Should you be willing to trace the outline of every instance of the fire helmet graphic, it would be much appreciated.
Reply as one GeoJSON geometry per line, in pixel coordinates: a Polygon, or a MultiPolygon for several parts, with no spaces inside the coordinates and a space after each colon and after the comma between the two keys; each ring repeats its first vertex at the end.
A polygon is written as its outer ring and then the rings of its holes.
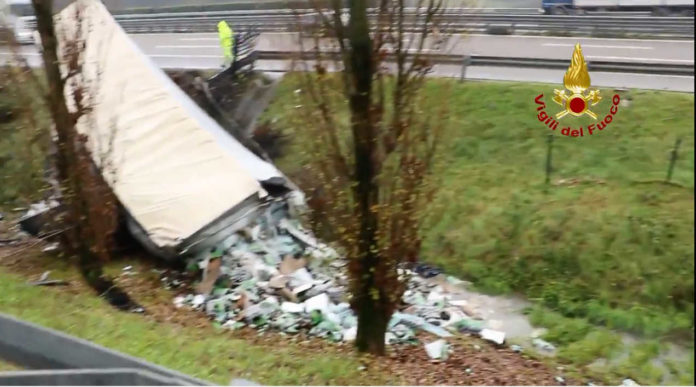
{"type": "Polygon", "coordinates": [[[588,109],[590,105],[595,106],[601,99],[598,90],[593,90],[587,91],[590,87],[590,77],[580,44],[578,43],[575,47],[572,57],[571,64],[566,72],[563,80],[565,88],[571,93],[567,95],[566,90],[554,90],[555,96],[552,100],[565,108],[555,115],[557,120],[568,114],[579,116],[586,114],[597,120],[597,115],[588,109]]]}

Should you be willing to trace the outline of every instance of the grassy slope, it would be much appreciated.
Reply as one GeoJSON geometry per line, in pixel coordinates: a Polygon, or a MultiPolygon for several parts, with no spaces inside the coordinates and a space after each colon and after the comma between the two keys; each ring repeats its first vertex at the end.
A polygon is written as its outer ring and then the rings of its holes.
{"type": "Polygon", "coordinates": [[[22,368],[12,363],[7,362],[0,359],[0,372],[18,371],[22,370],[22,368]]]}
{"type": "MultiPolygon", "coordinates": [[[[490,291],[520,291],[573,319],[535,308],[531,319],[550,328],[549,337],[564,345],[561,356],[577,364],[585,364],[595,356],[603,355],[616,340],[586,328],[592,322],[658,336],[665,331],[679,332],[693,325],[693,95],[633,91],[631,106],[622,107],[616,122],[598,136],[576,139],[557,137],[554,147],[554,179],[587,176],[602,178],[607,184],[554,187],[545,192],[542,182],[547,130],[535,120],[533,99],[539,92],[552,93],[548,85],[471,83],[464,86],[455,86],[451,106],[454,123],[444,154],[449,165],[442,175],[441,198],[432,209],[435,215],[427,230],[423,259],[441,265],[454,274],[473,279],[480,288],[490,291]],[[676,136],[685,136],[674,178],[688,189],[655,184],[635,185],[631,181],[663,178],[670,148],[676,136]]],[[[62,326],[52,318],[60,312],[37,301],[36,308],[22,308],[26,318],[96,340],[134,354],[188,372],[201,364],[187,360],[211,355],[205,348],[192,348],[177,360],[160,355],[179,350],[177,344],[157,344],[156,349],[139,348],[128,351],[129,344],[118,339],[118,329],[107,335],[85,325],[98,320],[109,309],[93,308],[62,326]]],[[[329,359],[331,369],[347,371],[335,380],[333,374],[315,376],[303,366],[306,357],[292,354],[298,362],[288,366],[281,356],[267,355],[268,349],[251,348],[263,357],[251,365],[230,360],[228,370],[198,368],[193,374],[223,382],[230,375],[253,375],[257,381],[291,383],[352,381],[356,363],[329,359]],[[264,370],[278,365],[298,369],[278,380],[264,370]],[[248,374],[237,372],[249,368],[248,374]]],[[[1,174],[0,207],[11,208],[24,193],[34,193],[41,186],[38,159],[21,151],[30,139],[13,137],[22,133],[7,125],[0,125],[7,135],[0,142],[1,174]],[[21,159],[32,159],[31,166],[21,159]]],[[[12,299],[15,310],[39,293],[21,286],[18,280],[2,274],[0,294],[18,294],[13,298],[0,297],[0,304],[7,306],[12,299]]],[[[265,118],[287,122],[296,85],[286,80],[265,118]]],[[[293,175],[304,162],[301,128],[285,127],[288,134],[296,134],[289,153],[278,165],[293,175]]],[[[653,371],[643,372],[654,350],[647,346],[629,359],[621,374],[654,381],[653,371]]],[[[161,327],[142,321],[127,328],[151,337],[165,337],[177,327],[161,327]]],[[[680,378],[693,381],[693,363],[690,368],[678,364],[680,378]]],[[[432,98],[441,98],[441,80],[429,84],[432,98]]],[[[70,297],[73,306],[82,306],[90,298],[70,297]]],[[[606,99],[597,111],[607,111],[606,99]]],[[[187,341],[199,332],[184,334],[187,341]]],[[[8,96],[0,90],[0,102],[8,96]]]]}
{"type": "MultiPolygon", "coordinates": [[[[206,324],[202,327],[189,327],[168,323],[159,323],[139,315],[118,312],[88,291],[73,293],[27,286],[24,279],[0,267],[0,311],[38,324],[74,335],[94,342],[200,378],[224,385],[234,378],[247,378],[259,383],[280,385],[365,384],[383,383],[382,379],[358,371],[360,363],[354,355],[324,354],[319,357],[314,353],[293,345],[274,346],[254,345],[242,339],[236,339],[206,324]]],[[[71,268],[51,271],[54,278],[68,278],[71,268]]]]}
{"type": "MultiPolygon", "coordinates": [[[[171,323],[162,323],[140,316],[117,312],[86,288],[72,293],[27,286],[23,279],[0,265],[0,311],[48,327],[59,330],[191,375],[225,385],[234,377],[250,379],[265,384],[298,385],[347,384],[383,384],[385,380],[380,375],[358,371],[360,360],[352,354],[346,356],[336,352],[317,357],[315,352],[293,344],[278,346],[254,344],[213,329],[206,321],[203,327],[186,327],[171,323]]],[[[40,135],[34,139],[33,125],[22,112],[26,109],[41,109],[38,102],[33,106],[21,106],[18,89],[5,82],[0,82],[0,118],[9,113],[14,119],[0,122],[0,211],[5,213],[5,224],[0,223],[0,238],[4,237],[2,228],[10,223],[15,214],[10,210],[14,207],[23,206],[42,197],[42,174],[44,149],[39,146],[44,137],[40,135]]],[[[38,270],[51,270],[51,277],[79,281],[77,270],[60,260],[40,260],[41,266],[38,270]]],[[[163,290],[164,294],[138,294],[138,299],[147,301],[153,297],[152,303],[171,302],[172,294],[163,290]]],[[[0,371],[17,369],[14,365],[0,361],[0,371]]],[[[120,267],[108,267],[107,272],[120,273],[120,267]]],[[[0,67],[0,81],[5,81],[3,74],[0,67]]],[[[26,256],[30,252],[24,251],[19,256],[26,256]]],[[[0,250],[0,264],[4,254],[0,250]]]]}
{"type": "MultiPolygon", "coordinates": [[[[595,179],[587,183],[545,187],[544,168],[549,130],[536,120],[534,97],[543,92],[551,106],[552,85],[474,82],[454,85],[449,102],[453,123],[442,154],[448,164],[439,176],[443,184],[424,233],[423,260],[443,267],[447,272],[472,280],[480,289],[490,292],[520,292],[557,312],[542,320],[538,309],[532,319],[553,328],[550,334],[568,334],[564,326],[571,320],[578,326],[596,324],[654,337],[670,334],[689,338],[693,336],[694,260],[693,249],[694,95],[641,91],[621,93],[623,100],[630,100],[629,106],[621,106],[616,118],[607,129],[590,137],[570,138],[555,133],[552,180],[579,178],[595,179]],[[670,151],[677,137],[683,138],[673,180],[685,187],[635,182],[665,179],[670,151]]],[[[264,118],[289,135],[293,143],[277,164],[292,177],[300,175],[307,156],[302,152],[303,132],[293,119],[299,85],[291,78],[285,81],[264,118]]],[[[588,364],[590,355],[569,356],[582,348],[599,357],[604,349],[596,345],[607,337],[586,336],[590,330],[583,328],[564,344],[577,346],[565,354],[578,364],[588,364]]],[[[444,80],[430,81],[427,92],[432,100],[441,100],[444,80]]],[[[592,110],[607,114],[611,103],[611,90],[604,90],[604,100],[592,110]]],[[[579,128],[590,121],[571,117],[563,122],[579,128]]],[[[682,377],[693,381],[693,366],[682,377]]],[[[554,105],[547,108],[550,114],[560,110],[554,105]]]]}
{"type": "MultiPolygon", "coordinates": [[[[456,124],[452,136],[452,161],[444,176],[440,200],[447,204],[426,233],[425,259],[472,280],[487,291],[521,291],[568,316],[581,316],[608,326],[649,334],[661,334],[677,329],[690,329],[693,325],[693,149],[693,95],[633,91],[631,106],[621,108],[615,122],[601,133],[582,138],[556,137],[553,152],[554,179],[588,177],[601,179],[606,183],[544,188],[545,136],[550,132],[533,119],[533,97],[541,91],[551,94],[547,85],[472,84],[455,90],[452,106],[456,124]],[[673,178],[688,188],[682,188],[657,184],[635,184],[634,181],[664,178],[668,163],[668,153],[677,137],[683,137],[680,159],[673,178]]],[[[597,112],[608,112],[608,92],[597,112]]]]}
{"type": "Polygon", "coordinates": [[[34,200],[41,198],[42,190],[45,186],[43,179],[44,156],[47,146],[46,130],[34,130],[38,127],[48,128],[47,121],[44,115],[34,121],[25,113],[31,109],[42,112],[39,96],[25,84],[20,88],[10,82],[9,70],[0,66],[0,208],[25,205],[34,200]]]}

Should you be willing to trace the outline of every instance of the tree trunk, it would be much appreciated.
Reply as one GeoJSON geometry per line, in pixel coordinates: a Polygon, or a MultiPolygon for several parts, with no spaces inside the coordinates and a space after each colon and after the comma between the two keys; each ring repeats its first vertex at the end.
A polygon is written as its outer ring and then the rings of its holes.
{"type": "MultiPolygon", "coordinates": [[[[111,258],[110,242],[116,225],[109,222],[116,211],[115,198],[111,198],[112,193],[100,173],[93,168],[92,160],[84,138],[78,134],[76,127],[77,120],[82,112],[78,106],[77,111],[73,113],[68,110],[65,92],[66,82],[60,72],[58,56],[58,43],[55,31],[52,7],[52,0],[32,0],[36,16],[37,28],[39,32],[43,48],[42,57],[48,84],[48,93],[47,98],[57,137],[56,167],[61,191],[61,200],[66,207],[64,223],[68,225],[67,230],[61,235],[63,244],[69,254],[77,256],[80,269],[87,283],[101,296],[105,297],[113,305],[124,310],[142,310],[139,306],[109,280],[103,277],[102,262],[111,258]]],[[[73,99],[77,93],[87,92],[86,90],[73,91],[73,99]]]]}
{"type": "Polygon", "coordinates": [[[380,355],[384,354],[385,345],[384,340],[390,313],[386,307],[384,290],[376,280],[379,276],[379,263],[380,257],[377,251],[377,233],[378,219],[373,207],[379,204],[379,188],[375,180],[380,165],[376,165],[377,135],[371,115],[371,100],[374,63],[372,56],[372,44],[367,16],[367,0],[351,0],[350,5],[350,17],[348,37],[350,44],[350,74],[353,82],[350,96],[351,124],[354,143],[356,187],[354,196],[357,203],[356,215],[360,221],[360,235],[358,239],[358,256],[353,264],[354,272],[359,281],[355,288],[353,305],[358,318],[358,329],[356,344],[358,350],[380,355]]]}
{"type": "Polygon", "coordinates": [[[357,305],[358,331],[355,344],[358,350],[362,352],[366,352],[377,355],[383,355],[385,352],[385,336],[388,323],[390,319],[390,314],[381,307],[379,300],[372,299],[368,293],[367,297],[363,297],[357,305]]]}
{"type": "Polygon", "coordinates": [[[68,165],[70,161],[65,159],[69,153],[68,146],[74,141],[72,128],[74,124],[67,108],[64,92],[64,81],[61,76],[58,64],[57,51],[57,40],[55,35],[51,0],[32,0],[35,12],[38,30],[43,48],[42,57],[48,83],[48,102],[58,139],[58,152],[56,152],[56,167],[60,180],[67,179],[68,165]]]}

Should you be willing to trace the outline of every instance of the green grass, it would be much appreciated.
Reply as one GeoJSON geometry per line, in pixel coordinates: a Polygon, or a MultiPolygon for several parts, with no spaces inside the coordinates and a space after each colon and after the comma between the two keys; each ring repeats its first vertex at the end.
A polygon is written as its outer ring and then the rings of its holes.
{"type": "MultiPolygon", "coordinates": [[[[553,86],[535,84],[470,82],[462,85],[443,80],[429,81],[427,92],[433,103],[441,103],[443,84],[450,83],[452,93],[449,103],[453,123],[440,156],[446,166],[438,176],[442,184],[438,199],[433,202],[424,235],[422,258],[472,282],[479,288],[490,293],[521,292],[536,302],[531,321],[550,328],[545,338],[559,345],[559,359],[582,367],[597,357],[617,357],[625,349],[615,333],[597,326],[627,331],[654,338],[677,337],[688,347],[690,359],[670,360],[666,365],[682,384],[693,384],[693,247],[694,97],[688,94],[640,91],[622,92],[622,99],[631,100],[607,129],[590,137],[572,138],[555,135],[552,179],[593,178],[577,185],[544,186],[545,137],[551,132],[536,120],[534,97],[543,91],[550,114],[558,111],[549,99],[553,86]],[[684,138],[672,180],[681,186],[641,182],[664,179],[667,169],[669,153],[677,136],[684,138]]],[[[293,347],[270,350],[230,338],[207,339],[200,331],[182,332],[182,327],[158,324],[113,311],[91,295],[73,296],[25,287],[19,279],[0,271],[0,310],[19,316],[217,382],[226,383],[230,377],[247,377],[265,383],[355,383],[358,363],[353,359],[329,355],[313,366],[309,355],[293,347]],[[217,358],[214,366],[209,360],[221,353],[245,353],[241,356],[217,358]],[[289,371],[278,375],[274,367],[289,371]],[[34,307],[23,308],[30,301],[34,307]],[[138,337],[136,345],[129,338],[138,337]]],[[[25,203],[40,195],[43,148],[33,138],[26,119],[0,125],[0,207],[25,203]]],[[[277,165],[301,184],[302,166],[309,162],[305,133],[296,116],[296,81],[291,76],[280,85],[276,100],[261,119],[284,131],[292,141],[277,165]]],[[[629,349],[632,355],[613,363],[607,372],[657,384],[660,371],[652,363],[655,342],[646,341],[629,349]]],[[[18,109],[12,90],[0,89],[0,109],[18,109]]],[[[592,110],[606,113],[612,91],[603,90],[604,101],[592,110]]],[[[587,120],[569,119],[573,127],[587,124],[587,120]]]]}
{"type": "Polygon", "coordinates": [[[45,113],[37,93],[26,83],[19,85],[11,82],[10,70],[0,66],[0,208],[27,204],[40,198],[45,187],[43,171],[47,146],[48,123],[44,114],[39,114],[33,121],[30,113],[32,109],[41,113],[45,113]]]}
{"type": "MultiPolygon", "coordinates": [[[[536,120],[534,97],[543,91],[551,105],[552,87],[544,84],[482,83],[454,84],[449,102],[453,123],[442,154],[448,164],[440,176],[442,185],[424,234],[423,260],[442,266],[447,272],[472,280],[481,290],[497,293],[519,291],[568,317],[583,317],[596,324],[654,336],[676,331],[690,332],[693,322],[693,215],[693,161],[694,153],[693,122],[693,95],[642,91],[623,92],[623,99],[631,98],[630,107],[621,107],[617,116],[608,128],[589,137],[571,138],[555,133],[552,179],[592,178],[599,181],[566,186],[544,186],[547,134],[554,133],[536,120]],[[683,140],[672,180],[685,187],[639,182],[664,179],[667,170],[669,153],[677,136],[683,140]]],[[[289,134],[294,143],[277,164],[293,177],[305,172],[299,167],[309,161],[301,150],[303,140],[301,128],[292,126],[297,98],[292,92],[299,87],[292,78],[286,81],[264,118],[289,134]]],[[[434,99],[438,98],[446,80],[431,81],[426,92],[434,99]]],[[[599,113],[609,111],[611,91],[604,91],[604,99],[594,110],[599,113]]],[[[588,122],[572,118],[564,122],[576,127],[588,122]]],[[[553,114],[557,109],[550,105],[547,110],[553,114]]]]}
{"type": "MultiPolygon", "coordinates": [[[[485,290],[495,292],[520,291],[569,317],[586,317],[593,323],[649,335],[658,335],[678,330],[689,331],[693,326],[693,197],[693,95],[650,92],[631,92],[632,101],[630,107],[621,107],[615,121],[603,132],[584,138],[554,137],[553,179],[592,177],[606,183],[544,188],[545,137],[550,132],[532,118],[534,93],[550,91],[539,85],[473,84],[458,88],[452,101],[456,123],[452,136],[452,158],[439,198],[447,204],[425,232],[424,258],[454,273],[466,277],[485,290]],[[677,137],[682,137],[681,157],[672,179],[688,188],[634,182],[664,178],[668,163],[668,153],[677,137]]],[[[607,112],[609,96],[605,92],[605,99],[596,112],[607,112]]],[[[574,123],[573,128],[582,125],[587,121],[574,123]]]]}
{"type": "Polygon", "coordinates": [[[245,378],[264,384],[298,385],[355,384],[381,384],[385,381],[357,370],[361,364],[356,356],[336,353],[318,353],[292,345],[254,345],[208,326],[200,328],[193,327],[189,328],[169,323],[158,323],[139,315],[118,312],[89,292],[74,294],[51,289],[26,286],[25,280],[0,268],[0,311],[51,328],[89,340],[101,345],[225,386],[233,378],[245,378]]]}
{"type": "Polygon", "coordinates": [[[12,363],[10,363],[1,359],[0,360],[0,372],[14,371],[18,371],[22,369],[22,368],[12,363]]]}
{"type": "MultiPolygon", "coordinates": [[[[634,333],[649,338],[679,337],[693,356],[694,290],[694,95],[688,94],[634,90],[619,93],[629,106],[621,106],[612,124],[591,136],[572,138],[550,130],[537,120],[534,98],[544,92],[548,113],[554,114],[561,109],[551,101],[554,85],[512,83],[470,82],[460,84],[447,80],[431,80],[425,92],[434,103],[449,103],[452,124],[440,155],[447,166],[437,176],[442,184],[437,199],[433,202],[423,235],[422,260],[444,267],[447,272],[472,281],[481,290],[491,293],[522,293],[535,302],[539,311],[554,313],[555,318],[536,318],[537,323],[551,328],[546,338],[560,345],[560,359],[583,366],[598,357],[611,356],[623,348],[618,336],[600,327],[634,333]],[[576,184],[544,184],[548,134],[554,134],[551,181],[578,179],[576,184]],[[659,182],[666,177],[670,152],[677,138],[683,138],[670,186],[659,182]],[[445,94],[443,85],[451,87],[451,95],[445,94]]],[[[261,120],[284,132],[292,140],[284,156],[276,160],[279,167],[302,184],[308,180],[303,165],[311,161],[302,144],[309,142],[294,106],[304,103],[295,91],[302,86],[290,76],[280,85],[276,98],[261,120]]],[[[644,359],[629,358],[626,364],[612,370],[638,372],[641,380],[659,382],[656,373],[644,359]]],[[[610,109],[612,90],[602,90],[603,101],[591,109],[603,117],[610,109]]],[[[693,366],[678,365],[677,379],[693,381],[693,366]]],[[[585,127],[591,120],[571,117],[562,121],[562,125],[585,127]]]]}

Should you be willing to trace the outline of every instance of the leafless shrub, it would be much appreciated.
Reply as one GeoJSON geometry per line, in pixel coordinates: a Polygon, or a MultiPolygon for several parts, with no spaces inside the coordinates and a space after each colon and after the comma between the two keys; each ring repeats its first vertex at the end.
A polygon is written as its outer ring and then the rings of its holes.
{"type": "MultiPolygon", "coordinates": [[[[384,354],[384,335],[391,315],[400,302],[407,278],[397,270],[405,263],[416,261],[420,248],[420,230],[427,202],[432,201],[437,185],[431,180],[437,152],[448,120],[447,105],[441,102],[435,109],[423,93],[426,76],[434,69],[429,52],[440,49],[447,36],[442,18],[444,0],[419,0],[414,12],[407,12],[405,0],[380,0],[368,18],[367,1],[351,1],[346,11],[339,0],[322,1],[312,0],[319,24],[309,29],[301,23],[299,38],[301,50],[298,60],[301,69],[308,70],[299,74],[301,87],[295,118],[298,126],[307,131],[307,147],[313,161],[306,168],[317,182],[323,195],[320,206],[314,208],[321,219],[332,226],[332,232],[349,259],[350,285],[352,305],[358,316],[358,333],[356,344],[358,350],[384,354]]],[[[444,100],[447,90],[442,90],[444,100]]]]}

